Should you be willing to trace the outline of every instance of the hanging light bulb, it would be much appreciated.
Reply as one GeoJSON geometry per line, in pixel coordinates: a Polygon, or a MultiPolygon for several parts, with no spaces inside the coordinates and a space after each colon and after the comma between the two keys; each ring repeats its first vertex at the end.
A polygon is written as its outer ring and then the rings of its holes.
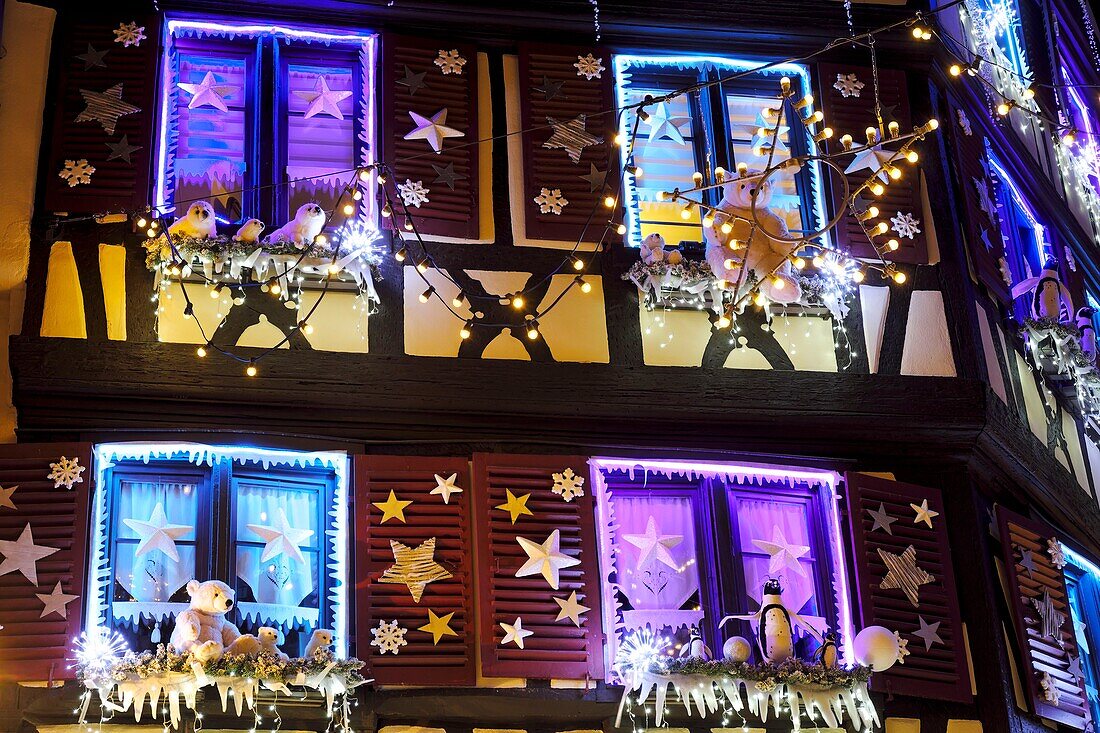
{"type": "Polygon", "coordinates": [[[621,223],[617,226],[616,231],[618,235],[625,235],[627,228],[624,223],[621,223]]]}
{"type": "Polygon", "coordinates": [[[871,231],[876,236],[885,234],[889,229],[889,225],[885,222],[881,222],[871,231]]]}
{"type": "Polygon", "coordinates": [[[700,171],[695,171],[692,175],[692,179],[694,187],[698,187],[702,185],[703,181],[703,175],[700,171]]]}
{"type": "Polygon", "coordinates": [[[861,283],[865,280],[865,275],[862,269],[856,269],[852,274],[852,280],[856,283],[861,283]]]}
{"type": "Polygon", "coordinates": [[[606,208],[611,208],[615,206],[615,197],[609,194],[604,198],[603,202],[606,208]]]}
{"type": "Polygon", "coordinates": [[[689,220],[692,215],[692,204],[689,203],[681,209],[680,214],[681,219],[685,220],[689,220]]]}
{"type": "Polygon", "coordinates": [[[529,324],[527,328],[526,334],[528,339],[533,341],[538,339],[539,336],[538,325],[537,321],[532,320],[529,324]]]}
{"type": "Polygon", "coordinates": [[[407,216],[406,215],[403,226],[406,231],[413,231],[414,227],[411,217],[407,216]]]}
{"type": "Polygon", "coordinates": [[[1011,110],[1016,104],[1014,100],[1006,100],[999,103],[996,109],[998,115],[1003,116],[1008,115],[1011,110]]]}
{"type": "Polygon", "coordinates": [[[222,290],[224,286],[222,283],[218,283],[213,289],[209,291],[210,296],[212,299],[216,299],[220,297],[222,290]]]}
{"type": "Polygon", "coordinates": [[[870,186],[871,193],[876,196],[880,196],[885,192],[885,187],[882,183],[876,182],[870,186]]]}
{"type": "Polygon", "coordinates": [[[891,120],[887,126],[888,133],[891,138],[897,138],[900,132],[900,127],[899,123],[895,120],[891,120]]]}
{"type": "Polygon", "coordinates": [[[818,254],[813,256],[812,261],[813,266],[818,269],[822,267],[824,263],[824,259],[818,254]]]}
{"type": "Polygon", "coordinates": [[[460,308],[464,304],[466,297],[464,291],[460,291],[451,299],[452,306],[456,308],[460,308]]]}
{"type": "Polygon", "coordinates": [[[807,263],[806,263],[805,259],[799,256],[793,259],[793,265],[797,270],[801,270],[805,268],[807,263]]]}
{"type": "Polygon", "coordinates": [[[949,68],[949,72],[951,76],[957,77],[961,74],[963,70],[962,66],[956,63],[957,64],[952,64],[949,68]]]}
{"type": "Polygon", "coordinates": [[[870,219],[875,218],[879,215],[879,211],[878,207],[872,205],[864,211],[858,215],[859,221],[866,221],[870,219]]]}
{"type": "Polygon", "coordinates": [[[381,211],[382,217],[388,218],[392,216],[393,210],[388,201],[383,207],[381,211]]]}
{"type": "Polygon", "coordinates": [[[204,358],[207,356],[208,352],[205,346],[200,346],[196,350],[197,357],[204,358]]]}
{"type": "Polygon", "coordinates": [[[157,233],[155,229],[151,227],[150,227],[146,232],[147,237],[151,239],[155,237],[156,237],[157,233]]]}
{"type": "Polygon", "coordinates": [[[582,276],[578,275],[575,279],[576,284],[578,285],[581,292],[586,294],[591,292],[592,286],[589,282],[586,281],[582,276]]]}
{"type": "Polygon", "coordinates": [[[840,143],[844,151],[852,150],[851,149],[853,146],[853,137],[849,134],[844,134],[840,139],[840,143]]]}
{"type": "Polygon", "coordinates": [[[717,319],[716,324],[719,329],[723,329],[728,328],[731,324],[731,320],[724,311],[717,319]]]}
{"type": "Polygon", "coordinates": [[[461,339],[464,340],[469,339],[472,333],[472,329],[473,321],[466,321],[460,329],[459,334],[461,339]]]}
{"type": "Polygon", "coordinates": [[[426,304],[435,292],[434,286],[429,286],[426,290],[421,293],[418,297],[419,303],[426,304]]]}
{"type": "Polygon", "coordinates": [[[330,276],[334,276],[338,275],[341,271],[341,266],[335,263],[330,263],[327,268],[327,272],[330,276]]]}
{"type": "Polygon", "coordinates": [[[526,303],[525,299],[521,293],[516,293],[511,299],[511,304],[514,309],[519,310],[523,309],[526,303]]]}
{"type": "Polygon", "coordinates": [[[762,307],[767,301],[766,297],[763,293],[758,291],[755,295],[753,299],[754,304],[758,306],[758,307],[762,307]]]}
{"type": "Polygon", "coordinates": [[[281,294],[282,290],[281,286],[277,280],[273,280],[269,282],[269,291],[272,295],[277,296],[281,294]]]}
{"type": "Polygon", "coordinates": [[[911,164],[915,163],[919,160],[919,156],[916,150],[910,150],[906,152],[906,160],[911,164]]]}
{"type": "Polygon", "coordinates": [[[783,290],[786,285],[786,281],[782,278],[777,276],[772,279],[771,283],[774,288],[778,290],[783,290]]]}
{"type": "Polygon", "coordinates": [[[1034,87],[1027,87],[1022,94],[1023,100],[1030,100],[1035,98],[1036,92],[1034,87]]]}
{"type": "Polygon", "coordinates": [[[826,140],[831,139],[834,134],[834,130],[830,127],[824,127],[821,131],[817,133],[814,137],[815,142],[820,144],[826,140]]]}
{"type": "Polygon", "coordinates": [[[714,218],[713,214],[709,212],[703,217],[702,222],[703,227],[708,228],[712,227],[714,224],[714,218]]]}
{"type": "Polygon", "coordinates": [[[899,249],[900,245],[899,241],[896,239],[890,239],[886,244],[887,248],[891,251],[896,251],[899,249]]]}
{"type": "Polygon", "coordinates": [[[258,371],[254,363],[251,360],[246,368],[245,372],[248,377],[254,377],[257,375],[258,371]]]}
{"type": "Polygon", "coordinates": [[[359,171],[358,176],[361,181],[366,182],[369,180],[370,175],[370,171],[367,169],[363,169],[359,171]]]}
{"type": "Polygon", "coordinates": [[[715,179],[718,183],[724,183],[726,176],[726,171],[723,167],[719,166],[714,169],[715,179]]]}
{"type": "Polygon", "coordinates": [[[425,258],[416,265],[416,269],[422,274],[426,273],[430,266],[429,260],[425,258]]]}
{"type": "Polygon", "coordinates": [[[404,262],[407,256],[407,250],[403,245],[394,255],[395,260],[399,262],[404,262]]]}
{"type": "Polygon", "coordinates": [[[894,272],[892,276],[894,282],[898,284],[902,284],[906,282],[907,278],[906,274],[900,270],[894,272]]]}
{"type": "Polygon", "coordinates": [[[314,329],[313,325],[303,320],[298,325],[299,329],[303,331],[307,335],[313,335],[314,329]]]}
{"type": "Polygon", "coordinates": [[[727,220],[722,223],[720,227],[720,231],[724,234],[730,234],[733,228],[731,222],[727,220]]]}
{"type": "Polygon", "coordinates": [[[358,201],[362,199],[363,195],[361,191],[357,187],[353,192],[352,196],[353,200],[358,201]]]}
{"type": "Polygon", "coordinates": [[[147,219],[143,216],[139,216],[136,222],[138,228],[145,228],[147,225],[147,219]]]}
{"type": "Polygon", "coordinates": [[[325,246],[327,243],[327,237],[323,233],[317,235],[314,239],[314,243],[319,246],[325,246]]]}
{"type": "Polygon", "coordinates": [[[585,269],[585,265],[584,261],[577,257],[574,257],[572,260],[573,269],[577,271],[582,271],[585,269]]]}
{"type": "Polygon", "coordinates": [[[355,209],[355,205],[349,202],[344,205],[342,210],[345,216],[350,216],[354,213],[355,209]]]}
{"type": "Polygon", "coordinates": [[[814,100],[814,96],[811,94],[806,94],[804,97],[793,105],[794,109],[801,110],[813,104],[814,100]]]}
{"type": "Polygon", "coordinates": [[[1061,139],[1062,143],[1068,147],[1072,147],[1076,141],[1076,130],[1069,129],[1062,135],[1061,139]]]}
{"type": "Polygon", "coordinates": [[[149,225],[151,229],[155,230],[157,229],[159,225],[159,221],[155,218],[150,220],[149,225]]]}

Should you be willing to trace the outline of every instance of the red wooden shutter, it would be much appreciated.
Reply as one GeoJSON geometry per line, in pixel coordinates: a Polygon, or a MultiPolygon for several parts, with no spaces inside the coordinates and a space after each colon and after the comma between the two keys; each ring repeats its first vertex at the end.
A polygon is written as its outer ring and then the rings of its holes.
{"type": "Polygon", "coordinates": [[[601,678],[603,670],[603,632],[600,614],[600,593],[594,506],[586,457],[489,454],[474,454],[475,517],[478,529],[480,626],[482,670],[485,676],[564,679],[601,678]],[[580,564],[560,570],[560,588],[552,591],[542,574],[516,578],[516,572],[529,557],[516,540],[517,536],[542,544],[555,529],[560,531],[560,552],[580,560],[580,564]],[[553,492],[554,476],[569,469],[584,479],[583,495],[568,502],[553,492]],[[556,621],[561,609],[554,598],[567,599],[575,590],[578,603],[591,608],[581,618],[580,628],[567,619],[556,621]],[[524,640],[524,649],[501,643],[505,633],[500,623],[512,624],[520,616],[523,628],[535,633],[524,640]],[[509,513],[497,508],[506,502],[508,489],[516,496],[531,494],[525,504],[532,514],[519,516],[513,525],[509,513]]]}
{"type": "Polygon", "coordinates": [[[858,573],[856,586],[862,626],[881,625],[898,632],[908,643],[909,654],[904,662],[872,677],[872,688],[900,694],[963,702],[972,699],[956,589],[941,493],[936,489],[882,479],[855,473],[846,475],[847,496],[853,555],[858,573]],[[933,577],[932,581],[917,587],[918,605],[914,606],[903,589],[881,587],[889,571],[885,559],[904,555],[910,547],[915,551],[915,565],[933,577]],[[928,509],[939,514],[931,519],[932,527],[914,521],[918,513],[911,505],[921,506],[926,499],[928,509]],[[924,638],[914,634],[921,630],[922,617],[927,626],[939,625],[934,630],[941,640],[927,647],[924,638]],[[878,515],[881,509],[888,532],[876,525],[874,513],[878,515]]]}
{"type": "MultiPolygon", "coordinates": [[[[877,127],[872,69],[823,63],[819,66],[821,108],[825,116],[824,124],[835,129],[834,138],[826,143],[828,152],[835,153],[840,150],[839,138],[845,134],[851,135],[857,145],[866,143],[866,127],[877,127]],[[835,86],[838,74],[853,74],[865,85],[858,96],[845,97],[835,86]]],[[[889,260],[904,263],[927,264],[927,246],[924,232],[928,225],[923,220],[918,168],[902,161],[903,178],[887,186],[883,196],[875,197],[867,191],[861,197],[879,207],[880,215],[875,221],[889,222],[894,215],[908,213],[920,221],[921,232],[911,239],[899,236],[892,229],[880,239],[896,238],[901,247],[887,256],[889,260]]],[[[910,115],[906,77],[902,71],[879,69],[879,85],[884,124],[896,119],[903,134],[911,132],[914,126],[910,115]]],[[[847,214],[835,230],[839,245],[859,257],[876,257],[875,252],[854,216],[847,214]]],[[[865,169],[848,174],[847,179],[853,191],[871,175],[872,171],[865,169]]],[[[842,188],[837,180],[833,186],[835,206],[839,206],[842,188]]],[[[852,161],[848,158],[842,158],[844,166],[852,161]]]]}
{"type": "MultiPolygon", "coordinates": [[[[475,47],[450,41],[387,35],[383,39],[379,77],[383,86],[382,133],[384,156],[394,167],[394,184],[421,181],[429,191],[429,202],[410,209],[420,234],[465,239],[479,238],[478,175],[478,157],[477,92],[478,61],[475,47]],[[445,125],[462,132],[464,136],[444,138],[441,153],[436,154],[425,139],[404,140],[404,136],[416,127],[410,111],[429,118],[444,109],[446,113],[445,125]],[[444,74],[435,61],[442,51],[456,50],[466,62],[459,73],[444,74]],[[455,174],[452,188],[445,182],[436,180],[441,174],[433,167],[446,168],[452,165],[455,174]],[[408,80],[421,73],[426,74],[421,80],[408,80]]],[[[398,213],[405,211],[398,198],[393,204],[398,213]]],[[[399,216],[395,225],[400,226],[403,219],[399,216]]]]}
{"type": "MultiPolygon", "coordinates": [[[[605,193],[579,177],[588,175],[593,164],[600,171],[606,171],[616,129],[617,114],[608,111],[615,107],[611,53],[599,47],[574,48],[524,43],[519,50],[519,88],[522,129],[539,128],[522,136],[524,191],[512,195],[523,195],[526,236],[531,239],[576,242],[584,235],[584,241],[598,241],[611,212],[600,203],[605,193]],[[585,116],[585,131],[604,141],[583,148],[577,162],[573,161],[565,149],[543,147],[552,135],[548,118],[565,124],[581,115],[585,116]],[[543,188],[559,189],[568,202],[559,215],[542,212],[534,200],[543,188]],[[590,54],[605,66],[599,78],[588,79],[573,65],[590,54]],[[585,225],[595,205],[596,213],[587,229],[585,225]]],[[[620,185],[617,158],[607,180],[611,192],[617,191],[620,185]]],[[[608,236],[618,237],[612,229],[608,236]]]]}
{"type": "Polygon", "coordinates": [[[1078,265],[1075,255],[1070,244],[1061,237],[1055,237],[1052,246],[1052,250],[1058,261],[1061,279],[1071,296],[1073,312],[1070,319],[1070,323],[1075,323],[1076,310],[1088,304],[1086,293],[1087,288],[1085,276],[1082,267],[1078,265]]]}
{"type": "Polygon", "coordinates": [[[141,209],[150,203],[150,174],[153,149],[153,125],[156,115],[155,96],[160,25],[159,14],[140,17],[113,18],[102,22],[81,22],[68,25],[55,37],[64,48],[58,86],[61,93],[54,106],[53,134],[44,141],[48,151],[46,176],[46,207],[50,212],[99,213],[124,209],[141,209]],[[109,133],[95,120],[76,122],[87,106],[80,90],[102,93],[122,84],[121,101],[141,109],[117,118],[113,133],[109,133]],[[77,161],[86,160],[95,168],[89,184],[71,186],[58,175],[67,160],[77,161]],[[126,47],[114,42],[119,23],[133,21],[143,27],[146,37],[139,45],[126,47]],[[141,146],[129,153],[129,163],[122,156],[109,160],[113,152],[106,144],[119,144],[124,135],[129,146],[141,146]],[[98,52],[107,51],[101,60],[106,66],[90,65],[76,56],[88,54],[90,47],[98,52]]]}
{"type": "Polygon", "coordinates": [[[1021,669],[1037,715],[1083,730],[1090,716],[1082,679],[1069,671],[1072,661],[1079,656],[1063,572],[1052,563],[1049,542],[1057,540],[1054,532],[1049,526],[998,507],[997,513],[1002,542],[1004,563],[1008,580],[1009,604],[1013,611],[1015,627],[1024,662],[1021,669]],[[1039,613],[1036,604],[1042,604],[1048,596],[1051,602],[1054,614],[1062,617],[1054,632],[1060,637],[1061,644],[1045,633],[1043,615],[1039,613]],[[1042,683],[1047,675],[1057,687],[1059,700],[1056,704],[1046,697],[1042,683]],[[1025,550],[1033,562],[1035,570],[1029,570],[1023,563],[1025,550]]]}
{"type": "Polygon", "coordinates": [[[987,287],[993,296],[1005,304],[1011,303],[1010,288],[1002,267],[1006,267],[1004,246],[996,206],[996,197],[988,172],[986,161],[985,137],[978,122],[970,120],[965,114],[960,118],[961,107],[953,99],[949,99],[950,116],[943,126],[950,129],[949,139],[954,147],[954,155],[950,155],[957,175],[957,186],[963,190],[966,219],[963,228],[969,260],[975,278],[987,287]]]}
{"type": "MultiPolygon", "coordinates": [[[[17,444],[0,446],[0,507],[0,541],[18,541],[28,525],[34,545],[58,550],[39,559],[34,565],[38,584],[32,584],[19,569],[0,576],[0,666],[0,681],[40,681],[72,678],[70,651],[72,640],[81,633],[88,564],[89,499],[93,489],[92,453],[90,444],[17,444]],[[82,481],[69,490],[47,478],[51,468],[63,456],[77,459],[83,468],[82,481]],[[54,613],[42,618],[44,605],[36,594],[51,594],[60,581],[62,593],[79,596],[66,605],[66,618],[54,613]],[[18,487],[5,502],[4,498],[12,487],[18,487]]],[[[5,557],[4,545],[0,545],[0,557],[5,557]]]]}
{"type": "Polygon", "coordinates": [[[356,581],[356,654],[369,663],[369,675],[380,684],[473,684],[475,680],[471,564],[472,540],[468,508],[471,495],[468,459],[461,458],[379,456],[356,456],[354,460],[355,480],[355,538],[354,575],[356,581]],[[434,537],[436,544],[433,560],[449,572],[452,577],[429,582],[417,603],[406,585],[379,582],[383,573],[395,563],[391,539],[413,549],[434,537]],[[381,621],[396,622],[406,630],[405,643],[396,655],[372,646],[373,630],[381,621]],[[429,609],[439,616],[455,612],[448,624],[456,635],[442,635],[437,645],[429,632],[418,630],[429,622],[429,609]],[[405,523],[393,518],[381,524],[382,512],[372,503],[385,502],[392,490],[400,501],[413,501],[403,509],[405,523]],[[437,487],[436,473],[444,479],[457,473],[454,484],[465,491],[451,494],[447,504],[441,495],[429,493],[437,487]]]}

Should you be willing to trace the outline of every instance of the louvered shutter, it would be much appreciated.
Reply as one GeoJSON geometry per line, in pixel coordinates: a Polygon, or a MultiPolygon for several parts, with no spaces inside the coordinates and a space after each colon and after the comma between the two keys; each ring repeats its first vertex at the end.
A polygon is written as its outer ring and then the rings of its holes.
{"type": "Polygon", "coordinates": [[[150,203],[150,177],[156,104],[155,96],[159,37],[159,15],[133,18],[129,16],[101,22],[78,22],[66,25],[55,37],[65,50],[59,55],[62,62],[57,88],[61,93],[53,104],[52,134],[43,141],[48,151],[46,176],[46,207],[50,212],[91,213],[143,208],[150,203]],[[109,134],[99,122],[93,120],[77,122],[76,118],[87,108],[81,89],[101,94],[118,84],[122,85],[121,102],[139,107],[140,111],[118,117],[113,133],[109,134]],[[95,169],[89,184],[71,186],[58,175],[67,160],[77,161],[86,159],[95,169]],[[137,46],[115,43],[114,29],[131,20],[144,27],[146,38],[137,46]],[[129,154],[130,162],[121,157],[109,160],[112,152],[107,143],[118,144],[124,136],[130,146],[141,146],[129,154]],[[88,54],[89,46],[98,51],[107,51],[102,60],[106,67],[96,65],[86,68],[86,62],[76,56],[88,54]]]}
{"type": "MultiPolygon", "coordinates": [[[[598,241],[611,212],[600,203],[605,193],[579,177],[589,175],[593,164],[601,172],[606,171],[616,129],[617,114],[608,111],[615,107],[611,52],[595,47],[577,48],[523,43],[519,50],[521,129],[541,128],[522,135],[524,189],[522,193],[526,235],[531,239],[576,242],[583,236],[586,242],[598,241]],[[565,123],[585,115],[585,132],[602,139],[601,143],[584,147],[577,162],[573,161],[565,149],[544,147],[553,134],[548,118],[565,123]],[[568,202],[559,215],[543,213],[534,201],[542,188],[559,189],[568,202]],[[601,61],[605,69],[598,78],[589,79],[579,74],[576,63],[590,54],[601,61]],[[596,212],[586,231],[585,225],[595,206],[596,212]]],[[[616,193],[620,185],[617,155],[607,179],[610,193],[616,193]]],[[[612,229],[608,237],[619,237],[612,229]]]]}
{"type": "Polygon", "coordinates": [[[997,512],[1008,584],[1009,602],[1023,659],[1022,672],[1037,715],[1078,728],[1084,728],[1089,717],[1088,706],[1082,679],[1069,671],[1072,663],[1079,656],[1064,577],[1061,570],[1052,563],[1049,543],[1057,540],[1054,532],[1049,526],[998,507],[997,512]],[[1042,605],[1048,594],[1052,605],[1053,631],[1060,639],[1060,643],[1045,632],[1043,617],[1036,605],[1042,605]],[[1047,697],[1042,683],[1048,676],[1057,689],[1057,704],[1047,697]],[[1025,550],[1033,562],[1034,571],[1024,566],[1025,550]]]}
{"type": "MultiPolygon", "coordinates": [[[[0,511],[0,542],[19,541],[27,526],[39,554],[46,548],[57,549],[33,563],[38,580],[34,585],[18,568],[0,577],[0,681],[40,681],[72,678],[70,646],[73,639],[81,633],[86,584],[90,495],[93,489],[91,444],[15,444],[0,447],[0,511]],[[63,456],[77,459],[83,468],[82,481],[69,490],[47,478],[51,468],[63,456]],[[62,593],[79,596],[65,605],[66,615],[63,619],[56,611],[42,618],[44,604],[36,594],[51,594],[59,581],[62,593]],[[12,487],[17,487],[9,498],[14,510],[2,499],[12,487]]],[[[13,556],[2,549],[10,545],[0,544],[0,556],[8,563],[13,556]]]]}
{"type": "Polygon", "coordinates": [[[985,137],[977,121],[971,121],[965,114],[960,118],[960,108],[954,100],[949,99],[950,118],[943,125],[950,129],[949,140],[954,146],[954,154],[950,155],[956,174],[958,187],[962,190],[965,207],[966,221],[963,225],[966,246],[974,277],[988,288],[992,295],[1006,305],[1011,302],[1009,285],[1002,267],[1006,267],[1004,245],[996,208],[996,196],[989,178],[986,162],[985,137]],[[959,119],[966,120],[965,126],[959,119]]]}
{"type": "Polygon", "coordinates": [[[1077,264],[1075,256],[1070,246],[1062,237],[1057,236],[1052,244],[1052,250],[1058,260],[1061,279],[1071,296],[1073,312],[1069,321],[1075,322],[1076,310],[1087,304],[1086,290],[1087,288],[1085,276],[1082,268],[1077,264]]]}
{"type": "Polygon", "coordinates": [[[354,575],[356,581],[356,654],[369,663],[369,674],[379,684],[474,684],[474,635],[471,564],[472,540],[469,517],[470,488],[468,460],[461,458],[378,456],[355,456],[355,531],[354,575]],[[418,603],[406,585],[380,582],[384,573],[396,563],[391,539],[414,549],[435,537],[434,560],[452,576],[427,583],[418,603]],[[371,645],[374,630],[381,621],[396,622],[406,630],[405,643],[396,655],[371,645]],[[437,645],[429,632],[418,630],[429,622],[429,609],[441,617],[453,612],[449,625],[456,635],[442,635],[437,645]],[[413,501],[403,509],[405,523],[393,518],[381,524],[382,512],[373,503],[387,501],[391,490],[400,501],[413,501]],[[451,494],[449,503],[444,503],[442,495],[430,493],[437,487],[436,473],[445,479],[457,473],[454,484],[465,491],[451,494]]]}
{"type": "Polygon", "coordinates": [[[601,678],[602,672],[603,633],[600,612],[600,590],[595,527],[595,509],[585,457],[487,454],[474,455],[475,520],[478,530],[480,643],[483,674],[487,676],[566,679],[601,678]],[[560,552],[580,560],[579,564],[560,570],[559,589],[553,590],[541,574],[516,578],[516,573],[529,557],[515,538],[520,537],[542,544],[555,529],[560,531],[560,552]],[[584,479],[583,495],[568,502],[553,492],[554,476],[569,469],[584,479]],[[554,598],[567,600],[575,590],[578,603],[591,608],[580,617],[580,628],[568,619],[556,620],[562,609],[554,598]],[[534,633],[524,639],[524,650],[513,644],[501,645],[505,634],[500,623],[513,624],[519,616],[523,628],[534,633]],[[525,504],[532,514],[519,516],[513,525],[509,513],[496,507],[506,503],[508,489],[516,496],[530,495],[525,504]]]}
{"type": "MultiPolygon", "coordinates": [[[[409,208],[420,234],[463,239],[479,238],[478,177],[478,145],[472,143],[478,139],[477,95],[478,57],[473,46],[446,41],[386,34],[383,39],[380,77],[383,87],[382,121],[385,159],[393,164],[396,183],[421,181],[429,191],[429,201],[418,208],[409,208]],[[429,118],[446,109],[445,125],[463,133],[463,137],[449,137],[442,140],[442,150],[437,155],[425,139],[404,140],[404,136],[417,126],[409,112],[429,118]],[[460,73],[444,74],[435,61],[442,51],[456,50],[466,61],[460,73]],[[433,166],[445,169],[451,165],[454,172],[453,191],[433,166]],[[414,76],[425,73],[421,81],[408,82],[409,74],[414,76]]],[[[399,199],[394,204],[398,212],[404,211],[399,199]]]]}
{"type": "Polygon", "coordinates": [[[848,506],[853,556],[858,574],[856,586],[862,626],[881,625],[898,632],[908,643],[909,656],[901,663],[872,677],[872,688],[899,694],[963,702],[971,699],[968,670],[956,589],[941,493],[937,489],[876,478],[859,473],[846,475],[848,506]],[[901,588],[882,587],[889,570],[886,558],[903,557],[913,547],[916,567],[932,576],[932,580],[917,586],[917,605],[913,604],[901,588]],[[932,527],[914,521],[917,513],[911,505],[919,506],[926,500],[929,509],[939,514],[932,518],[932,527]],[[939,625],[934,629],[942,641],[932,641],[928,649],[923,638],[914,634],[921,630],[922,617],[927,626],[939,625]],[[884,522],[890,532],[875,526],[874,514],[881,511],[883,516],[897,521],[884,522]]]}
{"type": "MultiPolygon", "coordinates": [[[[839,138],[845,134],[851,135],[856,145],[866,144],[866,127],[877,127],[871,68],[823,64],[819,66],[821,108],[825,116],[824,124],[834,129],[836,135],[825,144],[829,153],[836,153],[841,150],[839,138]],[[845,97],[834,85],[839,74],[853,74],[865,85],[858,96],[845,97]]],[[[908,213],[918,220],[922,219],[922,202],[919,189],[919,169],[905,162],[900,162],[904,177],[889,184],[881,197],[874,197],[869,191],[862,193],[862,198],[880,209],[880,215],[875,221],[889,222],[894,215],[908,213]]],[[[897,121],[903,134],[912,131],[914,126],[909,110],[906,77],[902,71],[878,69],[879,85],[884,125],[892,119],[897,121]]],[[[927,264],[926,224],[922,221],[920,227],[922,231],[911,238],[902,237],[892,230],[879,239],[883,242],[896,237],[901,247],[887,256],[894,262],[927,264]]],[[[835,230],[838,243],[856,256],[873,258],[878,257],[855,217],[847,214],[835,230]]],[[[872,174],[872,170],[864,169],[847,174],[847,179],[853,191],[872,174]]],[[[833,184],[834,206],[839,206],[843,190],[838,181],[833,184]]],[[[851,162],[851,158],[842,158],[843,165],[851,162]]],[[[900,146],[887,144],[886,148],[895,149],[900,146]]],[[[917,152],[923,152],[918,143],[917,152]]]]}

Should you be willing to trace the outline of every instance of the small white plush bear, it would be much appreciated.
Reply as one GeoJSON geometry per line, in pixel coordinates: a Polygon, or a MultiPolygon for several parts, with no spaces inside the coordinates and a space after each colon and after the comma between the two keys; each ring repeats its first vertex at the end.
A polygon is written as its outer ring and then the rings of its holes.
{"type": "Polygon", "coordinates": [[[792,272],[792,265],[789,258],[798,246],[798,242],[788,242],[774,237],[789,237],[789,231],[784,219],[769,208],[773,192],[770,180],[762,183],[758,171],[749,170],[744,177],[730,179],[723,184],[723,197],[712,225],[704,228],[704,236],[707,242],[706,259],[716,277],[733,284],[739,281],[743,258],[748,271],[755,273],[757,280],[762,281],[760,289],[769,300],[781,303],[797,302],[801,295],[799,282],[792,272]],[[722,233],[721,226],[728,222],[732,228],[728,234],[722,233]],[[753,233],[753,201],[754,197],[757,227],[753,233]],[[751,233],[752,241],[746,254],[745,248],[751,233]],[[731,261],[732,266],[727,268],[726,263],[731,261]]]}
{"type": "Polygon", "coordinates": [[[253,218],[245,221],[233,237],[233,241],[249,244],[255,244],[259,242],[259,238],[265,227],[265,223],[257,219],[253,218]]]}
{"type": "Polygon", "coordinates": [[[284,641],[283,635],[278,629],[271,627],[261,627],[258,631],[258,635],[262,648],[260,653],[270,654],[281,660],[285,661],[289,659],[289,656],[278,648],[278,645],[284,641]]]}
{"type": "Polygon", "coordinates": [[[199,239],[216,237],[216,221],[214,209],[209,202],[199,201],[194,203],[189,207],[185,216],[175,221],[168,229],[169,234],[178,237],[183,237],[199,239]]]}
{"type": "Polygon", "coordinates": [[[641,242],[640,253],[642,261],[647,264],[666,262],[671,265],[679,264],[682,260],[682,254],[677,250],[665,250],[666,243],[662,235],[658,233],[651,233],[641,242]]]}
{"type": "Polygon", "coordinates": [[[321,232],[325,223],[325,214],[321,206],[315,203],[309,203],[300,206],[293,220],[271,233],[264,241],[271,243],[281,243],[288,242],[293,244],[300,249],[308,247],[321,232]]]}
{"type": "Polygon", "coordinates": [[[309,658],[320,652],[328,651],[334,640],[334,633],[330,630],[322,629],[318,629],[313,631],[302,657],[309,658]]]}
{"type": "Polygon", "coordinates": [[[170,642],[179,654],[193,654],[202,660],[216,659],[241,636],[236,626],[225,619],[225,614],[234,607],[234,591],[222,581],[203,581],[191,580],[185,586],[190,599],[189,608],[177,614],[170,642]]]}
{"type": "Polygon", "coordinates": [[[224,655],[245,656],[253,657],[259,655],[262,650],[262,644],[260,639],[253,635],[245,633],[241,635],[230,644],[224,651],[224,655]]]}

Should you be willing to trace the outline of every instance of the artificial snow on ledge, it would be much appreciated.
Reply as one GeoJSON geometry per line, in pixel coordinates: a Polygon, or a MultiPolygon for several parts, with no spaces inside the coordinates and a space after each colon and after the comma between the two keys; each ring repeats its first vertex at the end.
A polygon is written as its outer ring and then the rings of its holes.
{"type": "Polygon", "coordinates": [[[796,486],[820,486],[835,487],[837,475],[831,471],[780,467],[750,463],[730,464],[678,461],[601,458],[591,458],[589,464],[608,473],[616,472],[625,473],[632,482],[636,480],[636,474],[640,472],[643,479],[651,474],[671,479],[678,475],[691,480],[702,478],[726,481],[730,483],[762,485],[768,483],[780,483],[792,488],[796,486]]]}
{"type": "Polygon", "coordinates": [[[838,728],[846,716],[858,731],[869,731],[880,724],[877,712],[867,693],[867,682],[855,678],[844,684],[831,685],[812,683],[803,684],[770,680],[765,682],[745,679],[729,675],[717,676],[702,674],[663,674],[655,672],[636,672],[631,677],[620,702],[616,723],[618,727],[631,697],[643,704],[654,691],[656,696],[653,708],[657,728],[662,726],[669,688],[673,688],[689,716],[697,714],[701,717],[719,712],[724,707],[723,698],[740,715],[748,714],[765,723],[769,717],[790,717],[795,731],[801,728],[801,719],[804,714],[814,722],[807,727],[816,727],[819,721],[827,728],[838,728]]]}

